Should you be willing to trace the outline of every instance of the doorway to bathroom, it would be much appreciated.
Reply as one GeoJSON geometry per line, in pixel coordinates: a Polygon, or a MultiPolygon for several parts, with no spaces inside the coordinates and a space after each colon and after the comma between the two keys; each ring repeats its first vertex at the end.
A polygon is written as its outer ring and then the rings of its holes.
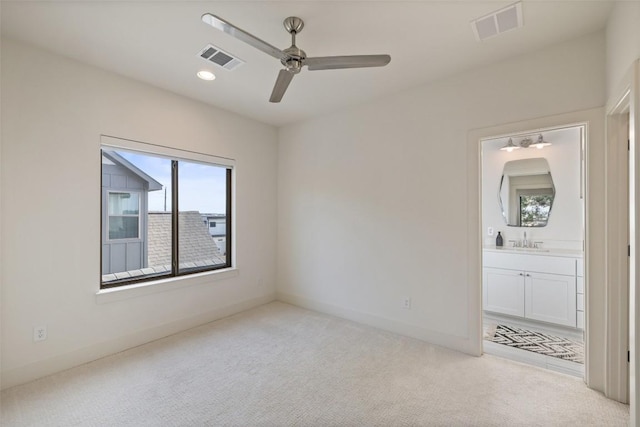
{"type": "Polygon", "coordinates": [[[481,139],[482,320],[484,352],[506,358],[581,377],[585,375],[585,231],[585,150],[587,123],[579,123],[545,128],[527,129],[481,139]]]}

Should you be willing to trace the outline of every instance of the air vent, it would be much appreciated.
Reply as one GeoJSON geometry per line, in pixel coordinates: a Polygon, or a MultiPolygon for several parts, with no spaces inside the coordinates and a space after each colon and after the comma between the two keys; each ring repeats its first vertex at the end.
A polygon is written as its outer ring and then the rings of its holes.
{"type": "Polygon", "coordinates": [[[245,63],[246,62],[232,55],[213,45],[209,44],[202,49],[198,54],[202,59],[212,63],[222,68],[230,71],[236,68],[245,63]]]}
{"type": "Polygon", "coordinates": [[[482,41],[486,39],[497,35],[523,26],[522,3],[518,2],[479,18],[471,22],[471,26],[475,36],[478,41],[482,41]]]}

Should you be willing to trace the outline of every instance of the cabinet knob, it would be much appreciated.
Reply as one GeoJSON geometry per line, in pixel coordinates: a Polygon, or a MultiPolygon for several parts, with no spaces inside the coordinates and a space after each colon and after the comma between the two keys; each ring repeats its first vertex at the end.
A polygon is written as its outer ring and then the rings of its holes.
{"type": "Polygon", "coordinates": [[[527,273],[526,275],[527,277],[531,277],[531,275],[527,273]]]}
{"type": "Polygon", "coordinates": [[[519,276],[524,276],[524,274],[523,273],[519,273],[519,276]]]}

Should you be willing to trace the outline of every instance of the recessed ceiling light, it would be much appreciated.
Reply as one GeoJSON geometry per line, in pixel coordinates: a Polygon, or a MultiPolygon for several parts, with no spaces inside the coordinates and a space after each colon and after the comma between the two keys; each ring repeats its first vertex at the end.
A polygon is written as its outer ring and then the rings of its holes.
{"type": "Polygon", "coordinates": [[[215,75],[211,72],[206,70],[202,70],[197,72],[197,75],[200,79],[210,81],[215,79],[215,75]]]}

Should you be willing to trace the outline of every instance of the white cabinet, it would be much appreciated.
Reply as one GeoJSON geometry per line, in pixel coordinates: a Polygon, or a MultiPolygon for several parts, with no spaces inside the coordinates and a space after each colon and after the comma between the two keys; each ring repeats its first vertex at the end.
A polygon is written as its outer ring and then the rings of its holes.
{"type": "Polygon", "coordinates": [[[505,314],[516,316],[524,316],[525,311],[524,298],[525,294],[524,277],[522,272],[503,269],[489,268],[484,268],[483,275],[483,305],[485,310],[505,314]]]}
{"type": "Polygon", "coordinates": [[[483,310],[573,327],[582,327],[582,322],[577,317],[582,295],[577,295],[576,258],[492,252],[484,252],[483,265],[483,310]]]}
{"type": "Polygon", "coordinates": [[[525,272],[525,296],[524,301],[526,318],[548,322],[567,326],[576,327],[576,280],[575,276],[571,276],[530,272],[525,272]]]}

